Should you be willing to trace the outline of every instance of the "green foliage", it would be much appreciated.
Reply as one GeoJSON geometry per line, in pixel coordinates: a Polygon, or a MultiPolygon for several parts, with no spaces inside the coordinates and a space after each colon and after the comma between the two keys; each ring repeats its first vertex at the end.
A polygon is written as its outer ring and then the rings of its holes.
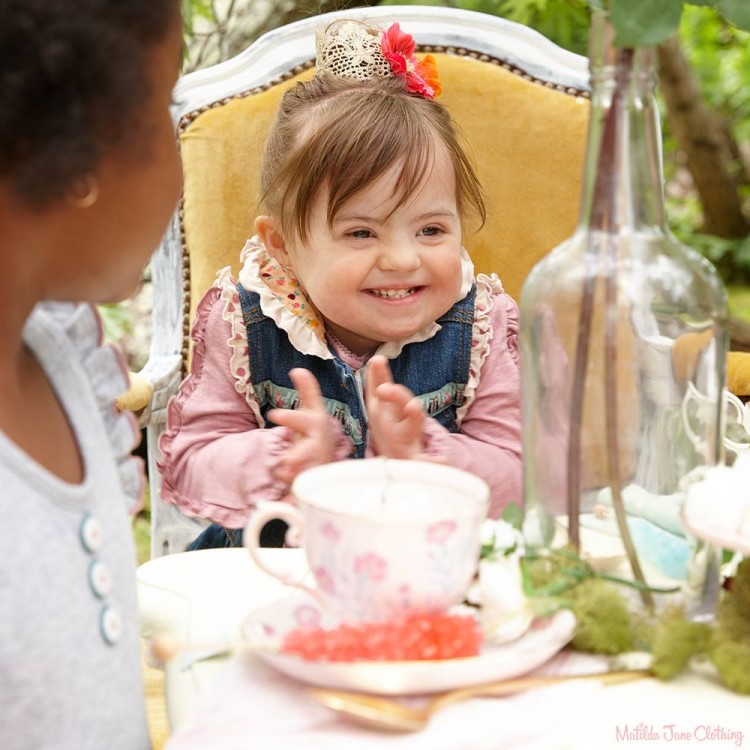
{"type": "Polygon", "coordinates": [[[609,9],[616,36],[616,44],[623,46],[639,46],[659,44],[674,35],[679,28],[684,5],[688,4],[712,7],[727,21],[741,28],[750,30],[750,3],[744,0],[668,0],[586,0],[592,7],[609,9]]]}
{"type": "Polygon", "coordinates": [[[709,8],[686,7],[680,29],[680,41],[685,54],[701,83],[701,89],[707,103],[720,115],[732,121],[737,139],[742,142],[750,140],[750,51],[750,34],[732,27],[709,8]]]}
{"type": "MultiPolygon", "coordinates": [[[[726,20],[739,27],[750,30],[750,4],[745,0],[716,0],[715,4],[717,9],[726,20]]],[[[699,4],[709,4],[707,1],[699,4]]]]}
{"type": "Polygon", "coordinates": [[[583,0],[448,0],[444,1],[430,0],[381,0],[380,5],[420,5],[447,6],[499,16],[530,27],[541,33],[562,47],[580,54],[586,54],[589,22],[589,11],[583,0]]]}
{"type": "Polygon", "coordinates": [[[120,303],[99,305],[99,311],[102,321],[105,339],[112,341],[119,341],[128,335],[132,333],[132,318],[126,307],[120,303]]]}
{"type": "Polygon", "coordinates": [[[609,0],[610,17],[615,30],[615,45],[627,47],[659,44],[674,34],[679,26],[682,9],[682,0],[633,0],[609,0]]]}
{"type": "Polygon", "coordinates": [[[502,514],[501,518],[515,529],[519,530],[521,529],[524,517],[524,512],[522,507],[516,503],[512,502],[507,505],[502,514]]]}
{"type": "Polygon", "coordinates": [[[132,533],[136,551],[136,557],[138,566],[150,559],[150,543],[151,539],[150,532],[150,496],[148,483],[146,483],[142,507],[140,511],[134,518],[132,524],[132,533]]]}
{"type": "Polygon", "coordinates": [[[214,21],[213,6],[211,0],[181,0],[184,35],[188,38],[192,37],[194,32],[194,23],[197,18],[202,18],[209,21],[214,21]]]}

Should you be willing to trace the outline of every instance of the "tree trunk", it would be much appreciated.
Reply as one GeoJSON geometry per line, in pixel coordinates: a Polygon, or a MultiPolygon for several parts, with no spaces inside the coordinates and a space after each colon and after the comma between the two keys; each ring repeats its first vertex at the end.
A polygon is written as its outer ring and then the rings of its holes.
{"type": "Polygon", "coordinates": [[[686,154],[687,164],[698,192],[704,215],[704,232],[726,238],[745,237],[750,231],[750,225],[744,215],[738,189],[745,168],[736,171],[733,155],[739,152],[729,129],[715,112],[707,106],[702,97],[695,77],[676,39],[672,39],[659,47],[659,77],[661,91],[667,106],[667,116],[680,149],[686,154]]]}

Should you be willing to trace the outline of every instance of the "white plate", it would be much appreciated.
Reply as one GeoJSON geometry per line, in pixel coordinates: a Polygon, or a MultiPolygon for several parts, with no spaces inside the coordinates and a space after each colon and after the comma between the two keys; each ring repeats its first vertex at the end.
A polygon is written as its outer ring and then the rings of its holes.
{"type": "Polygon", "coordinates": [[[323,614],[315,601],[305,594],[296,594],[290,598],[275,602],[251,613],[242,625],[242,632],[250,649],[278,671],[308,684],[330,688],[361,691],[387,695],[402,695],[440,692],[460,687],[511,678],[531,671],[550,659],[572,639],[575,628],[575,618],[569,610],[562,610],[550,617],[537,619],[526,633],[515,641],[499,646],[485,645],[477,657],[428,661],[375,662],[313,662],[280,651],[280,643],[287,631],[306,625],[316,627],[333,627],[337,622],[323,614]]]}

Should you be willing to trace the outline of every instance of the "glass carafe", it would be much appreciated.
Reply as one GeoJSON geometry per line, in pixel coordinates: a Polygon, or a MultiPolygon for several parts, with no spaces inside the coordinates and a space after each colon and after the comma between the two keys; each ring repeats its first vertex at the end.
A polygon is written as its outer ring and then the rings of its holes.
{"type": "Polygon", "coordinates": [[[695,615],[712,611],[718,583],[718,553],[684,534],[680,512],[686,482],[722,458],[722,405],[726,348],[726,298],[716,270],[696,252],[678,242],[665,225],[659,121],[654,95],[654,48],[617,48],[607,14],[594,14],[590,42],[591,108],[579,224],[573,235],[541,260],[530,273],[521,295],[520,335],[522,358],[524,481],[527,543],[539,546],[570,543],[592,564],[637,582],[643,602],[651,609],[655,595],[650,589],[670,589],[695,615]]]}

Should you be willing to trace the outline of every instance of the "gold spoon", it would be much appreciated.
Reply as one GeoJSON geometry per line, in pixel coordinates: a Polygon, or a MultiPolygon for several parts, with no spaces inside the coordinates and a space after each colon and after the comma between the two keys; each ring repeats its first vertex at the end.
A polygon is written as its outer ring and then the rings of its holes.
{"type": "Polygon", "coordinates": [[[450,704],[475,696],[504,696],[534,688],[552,685],[572,680],[598,680],[607,685],[622,683],[650,676],[650,672],[646,670],[627,670],[578,675],[524,677],[498,682],[475,685],[457,689],[434,696],[421,708],[413,708],[393,699],[369,694],[316,688],[309,691],[310,695],[321,704],[357,722],[371,727],[394,732],[414,732],[422,730],[437,711],[450,704]]]}

